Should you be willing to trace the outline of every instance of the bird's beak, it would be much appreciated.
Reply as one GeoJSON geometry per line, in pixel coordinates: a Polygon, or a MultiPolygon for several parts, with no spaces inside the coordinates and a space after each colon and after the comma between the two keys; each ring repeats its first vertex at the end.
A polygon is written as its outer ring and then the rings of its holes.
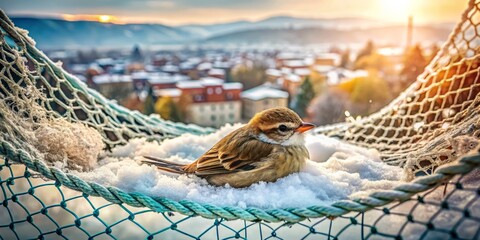
{"type": "Polygon", "coordinates": [[[294,131],[302,133],[307,131],[315,127],[315,125],[311,123],[304,122],[294,131]]]}

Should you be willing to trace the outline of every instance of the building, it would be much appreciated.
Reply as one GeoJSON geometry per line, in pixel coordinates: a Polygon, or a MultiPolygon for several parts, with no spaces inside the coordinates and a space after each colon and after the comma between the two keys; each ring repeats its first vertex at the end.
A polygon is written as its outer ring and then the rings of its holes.
{"type": "Polygon", "coordinates": [[[105,74],[104,74],[100,75],[93,76],[92,80],[96,87],[99,92],[106,97],[110,99],[122,100],[130,93],[133,91],[132,79],[130,75],[105,74]]]}
{"type": "Polygon", "coordinates": [[[163,89],[158,89],[154,90],[154,94],[157,99],[164,97],[171,97],[174,102],[178,102],[182,93],[180,89],[176,88],[167,88],[163,89]]]}
{"type": "Polygon", "coordinates": [[[338,54],[332,53],[322,53],[324,54],[319,54],[315,57],[314,64],[317,65],[332,66],[336,66],[338,65],[340,60],[340,56],[338,54]]]}
{"type": "Polygon", "coordinates": [[[148,81],[150,85],[154,90],[161,89],[166,89],[175,88],[178,82],[190,80],[191,79],[187,76],[181,75],[172,75],[157,73],[149,74],[148,81]]]}
{"type": "Polygon", "coordinates": [[[257,87],[250,89],[241,93],[241,97],[243,106],[242,113],[244,119],[249,119],[253,117],[257,113],[264,110],[276,107],[287,107],[289,94],[287,92],[261,85],[257,87]]]}
{"type": "Polygon", "coordinates": [[[299,75],[293,74],[289,74],[285,76],[282,83],[282,88],[285,90],[292,96],[296,95],[297,91],[301,84],[303,80],[299,75]]]}
{"type": "Polygon", "coordinates": [[[139,71],[137,72],[133,72],[131,75],[131,76],[133,83],[134,89],[138,91],[144,90],[148,82],[150,75],[148,72],[143,71],[139,71]]]}
{"type": "Polygon", "coordinates": [[[170,64],[168,64],[160,67],[160,71],[171,75],[178,74],[180,72],[180,68],[178,66],[170,64]]]}
{"type": "Polygon", "coordinates": [[[324,65],[317,65],[312,69],[318,74],[325,79],[326,84],[329,86],[334,86],[358,77],[367,77],[368,75],[368,71],[364,70],[351,70],[343,68],[336,67],[324,65]]]}
{"type": "Polygon", "coordinates": [[[181,92],[179,103],[185,118],[184,121],[188,123],[193,123],[202,126],[219,127],[227,123],[233,123],[240,122],[241,118],[241,103],[240,94],[243,88],[242,83],[225,83],[222,79],[208,77],[197,80],[177,82],[177,87],[181,92]]]}
{"type": "Polygon", "coordinates": [[[272,68],[266,70],[267,80],[270,82],[275,83],[277,80],[278,79],[282,77],[282,72],[280,70],[272,68]]]}
{"type": "Polygon", "coordinates": [[[225,70],[224,69],[214,68],[213,68],[208,71],[208,77],[218,78],[221,79],[225,80],[226,74],[225,70]]]}
{"type": "Polygon", "coordinates": [[[284,67],[288,65],[292,66],[293,65],[299,64],[303,65],[304,64],[303,60],[305,59],[305,56],[302,54],[290,52],[280,52],[276,57],[276,67],[279,68],[284,67]]]}

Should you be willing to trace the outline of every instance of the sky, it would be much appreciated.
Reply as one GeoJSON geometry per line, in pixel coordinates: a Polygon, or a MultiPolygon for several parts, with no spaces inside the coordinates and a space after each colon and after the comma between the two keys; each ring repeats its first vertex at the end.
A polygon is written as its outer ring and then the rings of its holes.
{"type": "Polygon", "coordinates": [[[0,8],[10,15],[29,15],[61,17],[71,20],[79,19],[108,21],[119,23],[161,23],[171,25],[194,24],[207,24],[241,20],[258,20],[273,16],[284,15],[300,17],[321,18],[356,17],[364,17],[378,19],[384,19],[392,22],[405,22],[409,14],[413,15],[416,22],[421,23],[448,22],[455,22],[460,19],[460,15],[468,4],[468,0],[319,0],[172,0],[2,0],[0,4],[0,8]],[[104,18],[99,18],[102,14],[104,18]]]}

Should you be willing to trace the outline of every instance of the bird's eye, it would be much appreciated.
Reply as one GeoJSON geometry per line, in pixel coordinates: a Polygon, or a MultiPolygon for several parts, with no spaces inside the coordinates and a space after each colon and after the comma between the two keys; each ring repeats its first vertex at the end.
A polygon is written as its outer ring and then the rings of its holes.
{"type": "Polygon", "coordinates": [[[287,126],[286,126],[282,124],[283,125],[281,125],[277,128],[281,131],[287,131],[288,130],[287,126]]]}

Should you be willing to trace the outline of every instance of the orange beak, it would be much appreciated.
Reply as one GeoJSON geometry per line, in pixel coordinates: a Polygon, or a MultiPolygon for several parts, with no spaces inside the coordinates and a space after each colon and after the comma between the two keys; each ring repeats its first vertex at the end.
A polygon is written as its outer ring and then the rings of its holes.
{"type": "Polygon", "coordinates": [[[315,125],[311,123],[303,122],[300,127],[299,127],[294,131],[302,133],[307,131],[315,127],[315,125]]]}

